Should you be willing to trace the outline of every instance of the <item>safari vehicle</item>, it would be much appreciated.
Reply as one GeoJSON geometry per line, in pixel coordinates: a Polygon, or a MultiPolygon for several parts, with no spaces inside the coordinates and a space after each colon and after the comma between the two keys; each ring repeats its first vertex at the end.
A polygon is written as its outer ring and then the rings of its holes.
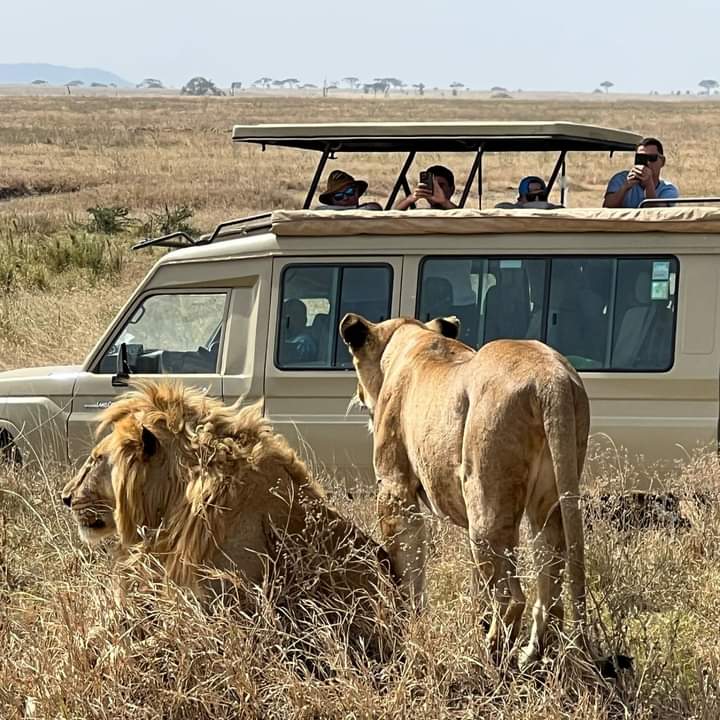
{"type": "Polygon", "coordinates": [[[229,220],[198,240],[179,232],[138,244],[177,248],[160,258],[79,367],[50,367],[0,373],[0,431],[6,455],[26,461],[43,456],[75,461],[89,452],[96,415],[136,378],[162,375],[205,388],[226,400],[262,401],[268,418],[315,462],[346,479],[370,473],[371,443],[363,412],[347,408],[356,386],[350,357],[338,335],[338,322],[348,310],[378,321],[401,314],[426,319],[453,314],[462,320],[462,341],[476,347],[500,337],[541,339],[561,351],[580,369],[592,403],[592,430],[644,459],[671,461],[697,445],[718,444],[720,389],[720,321],[718,295],[720,211],[689,206],[635,210],[563,209],[538,211],[465,209],[472,190],[482,203],[482,159],[489,153],[556,151],[557,161],[548,181],[562,201],[567,154],[576,151],[604,153],[632,152],[641,137],[629,132],[565,123],[476,123],[235,126],[233,137],[238,142],[295,148],[320,153],[303,208],[229,220]],[[347,153],[407,153],[385,206],[392,207],[399,192],[409,192],[408,172],[419,151],[468,153],[469,169],[457,211],[315,211],[309,209],[326,163],[347,153]]]}

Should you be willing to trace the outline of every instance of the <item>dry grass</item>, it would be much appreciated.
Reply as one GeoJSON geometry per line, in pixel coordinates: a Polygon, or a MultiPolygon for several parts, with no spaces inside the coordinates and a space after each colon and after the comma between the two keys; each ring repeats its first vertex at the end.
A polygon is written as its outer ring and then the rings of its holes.
{"type": "MultiPolygon", "coordinates": [[[[694,525],[689,531],[653,530],[628,535],[597,522],[588,541],[597,635],[605,647],[636,656],[636,673],[610,685],[579,679],[569,659],[554,661],[533,677],[520,677],[509,662],[498,667],[487,660],[480,623],[468,595],[469,562],[462,534],[434,521],[430,571],[431,609],[410,626],[404,659],[382,665],[350,663],[346,642],[321,621],[311,634],[278,622],[277,605],[267,601],[255,617],[239,617],[224,610],[208,615],[180,593],[161,600],[148,643],[136,644],[122,629],[136,617],[138,599],[118,608],[109,587],[109,563],[104,553],[81,548],[56,496],[68,470],[34,473],[0,469],[0,718],[406,717],[429,718],[716,718],[720,716],[720,518],[716,507],[688,505],[684,510],[694,525]],[[316,646],[315,665],[333,668],[328,678],[309,673],[293,651],[299,635],[316,646]]],[[[299,207],[314,159],[306,154],[231,146],[228,132],[234,122],[449,119],[564,119],[624,127],[661,136],[668,149],[668,174],[686,194],[712,193],[719,162],[711,152],[720,104],[712,102],[513,101],[249,97],[216,99],[136,98],[0,97],[0,142],[4,149],[0,187],[31,194],[0,202],[0,368],[81,360],[156,255],[129,253],[136,229],[106,237],[87,231],[87,207],[126,205],[138,219],[165,207],[192,206],[194,224],[205,231],[222,219],[273,207],[299,207]]],[[[607,179],[623,160],[578,156],[569,166],[572,205],[598,205],[607,179]]],[[[548,169],[551,159],[487,159],[488,202],[509,198],[520,175],[548,169]]],[[[680,491],[717,487],[718,468],[716,458],[706,455],[670,480],[680,491]]],[[[371,190],[387,192],[400,159],[387,166],[377,158],[362,157],[342,166],[371,181],[371,190]]],[[[339,499],[345,510],[368,530],[374,530],[371,498],[339,499]]],[[[618,486],[618,476],[650,471],[623,467],[597,473],[605,487],[618,486]]],[[[448,159],[461,179],[468,160],[448,159]]]]}
{"type": "MultiPolygon", "coordinates": [[[[348,640],[330,612],[333,607],[306,592],[312,578],[299,571],[297,557],[290,557],[283,584],[259,593],[255,613],[240,612],[230,604],[205,613],[192,598],[170,587],[157,595],[133,594],[120,604],[115,596],[107,550],[81,547],[70,517],[57,501],[63,470],[47,474],[5,471],[0,484],[0,716],[4,718],[368,718],[372,717],[461,718],[646,718],[715,720],[720,713],[720,645],[716,629],[720,620],[720,516],[716,506],[682,505],[693,526],[687,531],[653,530],[625,534],[599,520],[588,535],[588,562],[593,602],[594,636],[605,651],[630,653],[635,659],[635,672],[608,683],[597,678],[562,645],[535,674],[520,675],[514,665],[514,649],[497,665],[487,655],[478,609],[468,595],[470,563],[461,531],[432,520],[429,569],[430,608],[401,632],[389,632],[397,644],[396,654],[381,662],[348,640]]],[[[699,456],[676,480],[675,490],[717,489],[718,463],[715,457],[699,456]]],[[[338,498],[341,508],[367,531],[374,531],[372,497],[338,498]]],[[[525,553],[520,566],[528,588],[532,569],[525,553]]],[[[404,627],[400,618],[390,618],[390,626],[404,627]]]]}

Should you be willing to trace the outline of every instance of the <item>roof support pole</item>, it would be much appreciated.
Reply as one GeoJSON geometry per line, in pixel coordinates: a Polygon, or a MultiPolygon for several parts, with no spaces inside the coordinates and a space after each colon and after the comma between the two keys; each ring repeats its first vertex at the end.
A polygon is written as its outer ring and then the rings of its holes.
{"type": "MultiPolygon", "coordinates": [[[[481,171],[483,150],[481,145],[477,150],[477,151],[461,196],[458,206],[460,208],[464,207],[476,175],[481,171]]],[[[482,192],[482,173],[480,172],[478,188],[481,197],[482,192]]]]}
{"type": "Polygon", "coordinates": [[[561,171],[560,190],[561,190],[560,201],[561,205],[565,206],[566,194],[567,185],[566,176],[566,163],[565,159],[563,159],[561,171]]]}
{"type": "Polygon", "coordinates": [[[565,169],[565,159],[567,152],[566,150],[562,150],[559,155],[558,159],[547,183],[547,189],[548,197],[550,193],[558,176],[562,170],[564,177],[565,169]]]}
{"type": "Polygon", "coordinates": [[[478,171],[477,175],[478,187],[478,208],[482,210],[483,184],[483,170],[482,166],[483,152],[481,148],[479,152],[478,165],[478,171]]]}
{"type": "Polygon", "coordinates": [[[406,178],[407,172],[414,161],[416,155],[416,151],[411,151],[406,158],[390,194],[385,206],[385,210],[391,210],[395,202],[398,194],[401,187],[406,191],[406,196],[410,194],[410,189],[406,178]]]}
{"type": "Polygon", "coordinates": [[[330,154],[330,146],[326,144],[316,169],[303,205],[303,209],[309,209],[315,194],[318,184],[327,161],[330,154]]]}

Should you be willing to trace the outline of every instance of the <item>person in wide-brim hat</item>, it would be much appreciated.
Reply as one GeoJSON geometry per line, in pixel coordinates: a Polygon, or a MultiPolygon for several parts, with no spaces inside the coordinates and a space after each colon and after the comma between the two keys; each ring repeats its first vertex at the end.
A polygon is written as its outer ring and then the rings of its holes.
{"type": "Polygon", "coordinates": [[[345,206],[357,206],[359,199],[368,189],[368,183],[362,180],[356,180],[348,173],[341,170],[335,170],[330,173],[327,179],[326,191],[319,195],[320,202],[326,205],[345,206]]]}

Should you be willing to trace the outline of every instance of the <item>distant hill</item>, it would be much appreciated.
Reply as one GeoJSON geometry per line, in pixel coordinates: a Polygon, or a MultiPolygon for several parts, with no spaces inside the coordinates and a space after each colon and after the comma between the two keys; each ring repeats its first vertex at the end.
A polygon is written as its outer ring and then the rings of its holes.
{"type": "Polygon", "coordinates": [[[48,64],[36,63],[0,64],[0,85],[7,84],[28,84],[36,80],[43,80],[52,85],[63,85],[77,79],[89,86],[92,82],[107,84],[114,83],[119,87],[132,87],[133,84],[113,73],[104,70],[93,68],[74,68],[48,64]]]}

